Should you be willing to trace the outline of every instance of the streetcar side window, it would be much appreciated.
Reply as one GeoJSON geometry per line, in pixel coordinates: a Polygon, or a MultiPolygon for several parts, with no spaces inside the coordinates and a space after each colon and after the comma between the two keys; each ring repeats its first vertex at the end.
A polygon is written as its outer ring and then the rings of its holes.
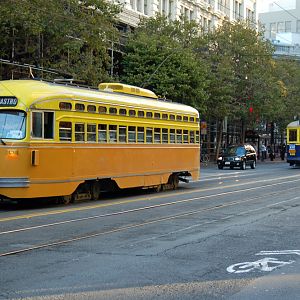
{"type": "Polygon", "coordinates": [[[53,139],[54,137],[54,112],[44,112],[44,138],[47,139],[53,139]]]}
{"type": "Polygon", "coordinates": [[[62,141],[71,141],[72,139],[72,123],[70,122],[65,122],[63,121],[59,123],[59,139],[62,141]]]}
{"type": "Polygon", "coordinates": [[[155,128],[154,131],[154,142],[157,143],[161,143],[161,128],[155,128]]]}
{"type": "Polygon", "coordinates": [[[146,142],[149,143],[153,143],[153,129],[151,128],[146,128],[146,142]]]}
{"type": "Polygon", "coordinates": [[[129,116],[134,117],[136,116],[136,111],[134,110],[129,110],[129,116]]]}
{"type": "Polygon", "coordinates": [[[98,127],[98,142],[101,143],[106,143],[107,141],[107,125],[105,124],[99,124],[98,127]]]}
{"type": "Polygon", "coordinates": [[[104,106],[99,106],[98,108],[98,112],[101,114],[106,114],[107,112],[107,108],[104,106]]]}
{"type": "Polygon", "coordinates": [[[182,130],[181,129],[177,129],[176,132],[176,139],[177,143],[182,143],[182,130]]]}
{"type": "Polygon", "coordinates": [[[75,141],[85,141],[85,124],[83,123],[75,123],[75,141]]]}
{"type": "Polygon", "coordinates": [[[140,143],[144,143],[145,134],[144,131],[144,127],[138,127],[137,136],[139,144],[140,143]]]}
{"type": "Polygon", "coordinates": [[[119,142],[122,143],[126,143],[127,141],[127,127],[125,126],[119,126],[119,142]]]}
{"type": "Polygon", "coordinates": [[[126,116],[127,114],[127,110],[122,108],[120,109],[119,110],[119,115],[121,115],[126,116]]]}
{"type": "Polygon", "coordinates": [[[117,115],[117,108],[113,107],[110,107],[109,110],[109,114],[115,115],[116,113],[117,115]]]}
{"type": "Polygon", "coordinates": [[[78,111],[84,111],[85,109],[85,105],[84,104],[76,103],[75,106],[75,110],[78,111]]]}
{"type": "Polygon", "coordinates": [[[128,129],[128,142],[133,143],[137,142],[136,141],[136,127],[132,126],[129,126],[128,129]]]}
{"type": "Polygon", "coordinates": [[[196,143],[199,143],[200,142],[200,138],[198,137],[200,137],[199,132],[200,131],[196,131],[196,143]]]}
{"type": "Polygon", "coordinates": [[[188,135],[188,130],[183,130],[183,141],[184,143],[188,143],[189,133],[188,135]]]}
{"type": "Polygon", "coordinates": [[[153,118],[153,113],[151,112],[146,112],[146,117],[149,118],[153,118]]]}
{"type": "Polygon", "coordinates": [[[109,125],[109,141],[113,143],[116,143],[117,141],[117,125],[109,125]]]}
{"type": "Polygon", "coordinates": [[[160,113],[154,113],[154,118],[156,119],[160,119],[161,115],[160,113]]]}
{"type": "Polygon", "coordinates": [[[194,144],[195,142],[195,131],[190,131],[190,143],[194,144]]]}
{"type": "Polygon", "coordinates": [[[162,142],[164,143],[168,143],[168,129],[167,128],[163,128],[162,131],[162,142]]]}
{"type": "Polygon", "coordinates": [[[87,107],[87,111],[90,112],[95,113],[96,111],[96,106],[94,105],[88,105],[87,107]]]}
{"type": "Polygon", "coordinates": [[[297,129],[290,129],[289,132],[289,142],[297,142],[298,139],[297,134],[297,129]]]}
{"type": "Polygon", "coordinates": [[[175,143],[176,141],[175,133],[175,129],[170,129],[170,143],[175,143]]]}
{"type": "Polygon", "coordinates": [[[87,141],[90,142],[96,142],[96,124],[87,124],[87,141]]]}
{"type": "Polygon", "coordinates": [[[38,138],[53,139],[54,137],[54,113],[52,112],[32,112],[32,129],[31,136],[34,138],[38,138]]]}
{"type": "Polygon", "coordinates": [[[72,110],[72,104],[68,102],[60,102],[59,104],[59,108],[62,110],[72,110]]]}
{"type": "Polygon", "coordinates": [[[43,113],[41,112],[32,112],[32,137],[35,138],[42,138],[43,136],[43,125],[42,127],[43,119],[43,113]]]}
{"type": "Polygon", "coordinates": [[[144,111],[138,111],[138,117],[139,117],[143,118],[145,115],[144,111]]]}

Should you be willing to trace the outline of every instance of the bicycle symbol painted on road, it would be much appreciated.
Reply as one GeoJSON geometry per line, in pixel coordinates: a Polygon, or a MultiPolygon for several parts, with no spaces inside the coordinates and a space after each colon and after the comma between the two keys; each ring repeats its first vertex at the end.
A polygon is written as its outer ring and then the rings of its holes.
{"type": "MultiPolygon", "coordinates": [[[[227,271],[230,273],[240,274],[241,273],[247,273],[253,271],[257,271],[270,272],[278,268],[282,267],[286,265],[289,265],[295,262],[294,260],[282,261],[275,258],[270,257],[266,257],[264,258],[256,261],[237,263],[227,267],[227,271]]],[[[284,250],[280,251],[259,251],[261,252],[254,254],[257,255],[299,255],[300,257],[300,250],[284,250]]]]}

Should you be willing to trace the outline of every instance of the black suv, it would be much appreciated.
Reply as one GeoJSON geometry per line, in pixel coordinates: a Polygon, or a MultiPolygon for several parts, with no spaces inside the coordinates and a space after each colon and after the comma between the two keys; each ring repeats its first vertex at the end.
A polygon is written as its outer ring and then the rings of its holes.
{"type": "Polygon", "coordinates": [[[245,144],[247,145],[231,146],[229,147],[225,149],[225,150],[220,156],[217,161],[218,167],[219,169],[223,169],[223,167],[230,167],[231,170],[235,167],[239,167],[242,171],[246,169],[246,165],[250,165],[252,169],[255,169],[256,165],[257,157],[255,149],[250,145],[245,144]]]}

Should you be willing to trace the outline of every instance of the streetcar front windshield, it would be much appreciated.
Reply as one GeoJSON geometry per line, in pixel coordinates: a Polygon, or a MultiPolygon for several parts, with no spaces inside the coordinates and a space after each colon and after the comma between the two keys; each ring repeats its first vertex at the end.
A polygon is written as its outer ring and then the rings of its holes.
{"type": "Polygon", "coordinates": [[[25,137],[26,127],[26,116],[25,112],[14,110],[0,110],[0,139],[22,139],[25,137]]]}

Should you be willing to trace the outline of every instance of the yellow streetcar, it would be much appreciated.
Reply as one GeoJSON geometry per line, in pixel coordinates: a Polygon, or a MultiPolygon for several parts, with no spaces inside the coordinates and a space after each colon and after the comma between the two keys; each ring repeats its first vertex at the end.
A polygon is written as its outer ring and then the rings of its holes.
{"type": "Polygon", "coordinates": [[[20,199],[59,196],[65,203],[80,198],[97,199],[102,191],[108,191],[118,188],[146,187],[163,188],[176,188],[180,179],[184,181],[187,175],[197,180],[199,173],[199,115],[196,109],[185,105],[160,100],[152,91],[132,86],[116,83],[101,83],[98,90],[36,80],[10,80],[0,82],[0,198],[20,199]]]}

